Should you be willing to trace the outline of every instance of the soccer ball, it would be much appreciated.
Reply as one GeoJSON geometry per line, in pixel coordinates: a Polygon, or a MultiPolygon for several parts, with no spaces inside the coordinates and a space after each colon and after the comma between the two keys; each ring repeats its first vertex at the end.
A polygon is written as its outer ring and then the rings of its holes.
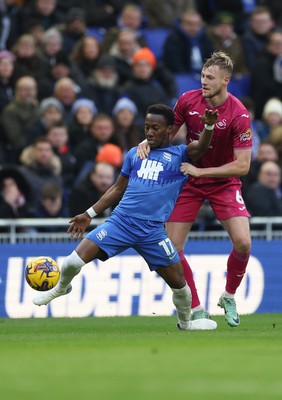
{"type": "Polygon", "coordinates": [[[26,280],[30,287],[38,291],[46,291],[54,287],[58,283],[60,276],[60,270],[58,265],[55,260],[50,257],[41,256],[32,259],[27,265],[25,269],[25,276],[26,280]]]}

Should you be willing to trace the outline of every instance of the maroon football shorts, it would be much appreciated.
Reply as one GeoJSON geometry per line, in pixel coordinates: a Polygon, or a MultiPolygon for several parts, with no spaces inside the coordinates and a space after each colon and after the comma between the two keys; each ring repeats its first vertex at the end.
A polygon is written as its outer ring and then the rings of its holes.
{"type": "Polygon", "coordinates": [[[197,186],[188,181],[183,188],[178,198],[173,211],[168,220],[168,222],[191,222],[195,221],[200,208],[204,201],[208,200],[218,220],[223,220],[240,216],[251,217],[247,210],[241,192],[241,182],[239,181],[238,183],[233,181],[209,183],[197,186]]]}

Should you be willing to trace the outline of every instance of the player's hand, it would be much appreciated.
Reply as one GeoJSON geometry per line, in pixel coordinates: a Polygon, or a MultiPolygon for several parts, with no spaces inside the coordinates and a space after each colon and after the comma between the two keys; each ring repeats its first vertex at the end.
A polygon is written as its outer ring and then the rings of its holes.
{"type": "Polygon", "coordinates": [[[147,158],[150,152],[150,146],[148,144],[147,139],[146,139],[142,141],[142,142],[138,144],[137,154],[139,158],[143,160],[143,159],[147,158]]]}
{"type": "Polygon", "coordinates": [[[69,221],[70,225],[67,231],[71,236],[73,238],[76,240],[78,239],[82,239],[86,229],[87,229],[90,224],[91,220],[90,216],[86,213],[82,213],[84,214],[79,214],[74,217],[69,221]]]}
{"type": "Polygon", "coordinates": [[[215,124],[218,118],[218,110],[214,110],[206,109],[204,115],[200,116],[199,117],[204,124],[211,125],[215,124]]]}
{"type": "Polygon", "coordinates": [[[188,175],[195,177],[200,177],[200,173],[201,169],[196,167],[193,165],[189,163],[182,163],[180,169],[180,170],[185,176],[188,175]]]}

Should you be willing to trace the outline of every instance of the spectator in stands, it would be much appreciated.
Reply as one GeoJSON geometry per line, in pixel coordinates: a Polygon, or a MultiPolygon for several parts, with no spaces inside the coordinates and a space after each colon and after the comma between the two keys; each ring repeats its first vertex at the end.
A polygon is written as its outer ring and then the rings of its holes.
{"type": "Polygon", "coordinates": [[[282,202],[281,179],[281,169],[278,164],[272,161],[267,161],[263,163],[259,171],[258,182],[253,184],[249,189],[247,193],[246,199],[246,204],[251,215],[254,216],[270,217],[273,216],[282,216],[282,202]]]}
{"type": "MultiPolygon", "coordinates": [[[[41,191],[39,202],[34,212],[34,218],[68,218],[70,215],[66,202],[64,198],[64,194],[61,186],[53,183],[44,185],[41,191]]],[[[46,226],[38,228],[37,227],[37,231],[44,232],[65,231],[65,227],[57,227],[53,225],[51,226],[46,226]]]]}
{"type": "Polygon", "coordinates": [[[196,0],[195,5],[198,11],[201,15],[203,19],[206,23],[211,24],[215,14],[222,11],[226,11],[230,13],[234,16],[235,22],[235,28],[236,32],[240,34],[244,31],[248,15],[245,9],[245,4],[246,0],[214,0],[210,1],[202,0],[196,0]]]}
{"type": "Polygon", "coordinates": [[[245,31],[242,36],[242,43],[247,66],[251,72],[255,68],[261,52],[266,47],[267,43],[267,38],[270,32],[274,29],[275,25],[273,18],[269,9],[265,7],[257,7],[250,15],[248,24],[245,31]]]}
{"type": "Polygon", "coordinates": [[[117,25],[107,30],[103,40],[102,46],[103,52],[108,52],[112,46],[117,40],[119,34],[121,30],[128,29],[135,33],[135,37],[140,47],[145,47],[147,44],[144,37],[142,33],[142,29],[144,20],[143,15],[142,9],[139,5],[128,3],[123,8],[120,16],[117,21],[117,25]]]}
{"type": "Polygon", "coordinates": [[[164,44],[164,57],[163,57],[165,65],[174,73],[193,73],[200,74],[204,60],[210,56],[213,50],[213,46],[211,41],[207,34],[200,14],[194,10],[188,10],[183,14],[179,23],[174,26],[168,36],[164,44]]]}
{"type": "Polygon", "coordinates": [[[53,97],[49,97],[42,100],[39,106],[39,113],[38,119],[35,120],[33,124],[30,128],[28,134],[27,144],[31,144],[34,143],[35,139],[38,137],[44,136],[51,125],[60,121],[62,121],[63,115],[63,107],[59,100],[53,97]]]}
{"type": "Polygon", "coordinates": [[[106,163],[110,164],[116,168],[116,172],[120,173],[119,172],[122,165],[123,159],[123,153],[120,147],[116,145],[109,143],[107,143],[100,148],[97,154],[95,161],[95,163],[106,163]]]}
{"type": "Polygon", "coordinates": [[[86,35],[76,43],[71,54],[70,58],[79,69],[85,79],[90,78],[93,71],[97,66],[101,51],[100,47],[100,43],[96,37],[86,35]]]}
{"type": "Polygon", "coordinates": [[[259,6],[263,6],[268,8],[270,11],[276,23],[277,24],[281,26],[282,26],[282,12],[281,1],[279,0],[256,0],[256,2],[259,6]]]}
{"type": "Polygon", "coordinates": [[[116,62],[117,71],[119,76],[119,83],[122,84],[130,77],[132,72],[131,68],[132,62],[133,57],[140,48],[140,46],[137,40],[137,37],[135,32],[126,28],[118,33],[116,41],[114,42],[109,50],[109,54],[115,58],[116,62]]]}
{"type": "Polygon", "coordinates": [[[266,48],[252,73],[252,98],[254,99],[256,106],[256,117],[260,118],[262,114],[263,108],[267,100],[271,97],[277,97],[282,99],[282,70],[281,66],[282,62],[282,32],[276,31],[269,34],[268,39],[268,43],[266,48]]]}
{"type": "Polygon", "coordinates": [[[11,148],[10,162],[16,162],[20,151],[26,146],[27,142],[29,129],[36,119],[38,114],[37,85],[35,79],[30,76],[26,76],[19,79],[16,83],[14,100],[4,108],[2,115],[2,123],[6,139],[11,148]]]}
{"type": "Polygon", "coordinates": [[[264,162],[269,161],[278,162],[279,157],[278,152],[275,146],[269,142],[261,142],[257,153],[256,157],[251,161],[250,168],[248,175],[241,177],[242,185],[242,189],[241,187],[243,198],[245,198],[247,193],[250,186],[258,181],[258,174],[261,166],[264,162]]]}
{"type": "Polygon", "coordinates": [[[57,0],[36,0],[32,1],[28,1],[23,5],[21,13],[21,19],[24,33],[28,28],[29,21],[34,20],[38,20],[44,28],[46,30],[53,26],[63,22],[65,17],[63,13],[56,9],[57,4],[57,0]]]}
{"type": "Polygon", "coordinates": [[[268,139],[270,134],[272,130],[277,127],[282,126],[282,102],[279,98],[275,98],[273,97],[268,100],[265,104],[263,110],[262,116],[263,128],[264,126],[263,135],[263,139],[268,139]]]}
{"type": "Polygon", "coordinates": [[[98,111],[111,115],[113,107],[116,102],[120,96],[119,85],[119,79],[117,70],[116,61],[111,55],[103,54],[99,60],[96,68],[93,72],[91,78],[87,80],[86,90],[85,93],[87,94],[84,96],[94,101],[98,111]]]}
{"type": "Polygon", "coordinates": [[[77,147],[74,152],[77,160],[77,170],[81,175],[83,168],[88,169],[89,164],[93,163],[99,150],[104,144],[108,143],[119,144],[114,134],[114,123],[112,119],[109,115],[100,113],[96,115],[93,119],[90,130],[90,136],[82,141],[77,147]]]}
{"type": "Polygon", "coordinates": [[[96,105],[91,99],[82,98],[75,101],[72,107],[72,120],[69,126],[69,130],[70,144],[72,149],[75,149],[82,141],[90,136],[90,129],[93,118],[97,113],[96,105]]]}
{"type": "Polygon", "coordinates": [[[86,33],[86,17],[84,9],[77,7],[72,7],[67,13],[66,17],[66,21],[61,30],[62,35],[63,39],[63,49],[65,53],[70,54],[72,51],[75,45],[86,33]]]}
{"type": "Polygon", "coordinates": [[[62,183],[61,171],[62,169],[59,157],[54,154],[52,147],[48,139],[44,137],[41,137],[36,139],[34,144],[24,149],[20,157],[21,166],[20,169],[32,187],[35,204],[37,204],[39,200],[41,191],[44,185],[48,183],[52,183],[60,185],[62,187],[62,183]]]}
{"type": "Polygon", "coordinates": [[[153,73],[157,66],[157,62],[155,57],[149,48],[141,48],[134,56],[132,60],[132,78],[126,82],[122,89],[122,96],[130,98],[136,105],[138,110],[138,115],[137,122],[142,122],[146,113],[148,106],[154,103],[159,103],[170,104],[170,98],[160,84],[153,79],[153,73]]]}
{"type": "Polygon", "coordinates": [[[41,25],[40,21],[35,19],[36,20],[33,20],[29,21],[26,33],[32,36],[33,37],[35,42],[36,48],[40,47],[45,31],[44,27],[41,25]]]}
{"type": "Polygon", "coordinates": [[[278,162],[281,167],[282,167],[282,126],[280,125],[272,130],[269,136],[269,141],[275,148],[278,154],[278,162]]]}
{"type": "Polygon", "coordinates": [[[228,53],[228,54],[234,62],[234,68],[233,72],[235,77],[248,74],[248,70],[246,64],[241,40],[234,30],[234,19],[232,14],[224,11],[223,12],[219,12],[215,15],[212,26],[209,30],[209,34],[213,44],[213,48],[217,51],[222,50],[228,53]]]}
{"type": "Polygon", "coordinates": [[[12,53],[6,50],[2,50],[0,53],[0,114],[1,114],[5,106],[13,100],[14,96],[14,79],[13,75],[14,71],[15,57],[12,53]]]}
{"type": "Polygon", "coordinates": [[[49,97],[53,95],[55,86],[57,82],[61,79],[65,78],[69,78],[76,82],[80,87],[84,87],[84,80],[78,69],[73,68],[73,66],[70,60],[66,54],[61,51],[56,57],[54,64],[50,66],[45,75],[40,78],[38,83],[39,87],[39,99],[44,99],[45,97],[49,97]]]}
{"type": "Polygon", "coordinates": [[[143,0],[144,13],[147,19],[147,24],[148,28],[166,28],[170,29],[176,21],[180,19],[183,14],[190,8],[195,8],[195,0],[165,0],[167,1],[159,0],[143,0]]]}
{"type": "Polygon", "coordinates": [[[80,96],[84,96],[81,88],[75,81],[68,77],[64,77],[57,80],[54,87],[54,96],[60,101],[63,106],[63,119],[66,124],[70,123],[72,119],[72,114],[71,110],[74,103],[80,96]]]}
{"type": "Polygon", "coordinates": [[[38,56],[45,66],[46,70],[50,70],[48,69],[55,64],[57,55],[62,52],[62,43],[63,41],[62,36],[58,29],[54,28],[49,28],[43,35],[40,44],[37,50],[38,56]]]}
{"type": "Polygon", "coordinates": [[[42,75],[45,70],[43,62],[41,61],[36,52],[36,45],[33,36],[28,34],[24,34],[18,38],[15,44],[12,49],[12,50],[16,57],[15,70],[14,72],[15,76],[15,80],[23,76],[28,75],[32,76],[36,79],[42,75]]]}
{"type": "Polygon", "coordinates": [[[247,96],[239,99],[249,112],[251,121],[252,141],[252,159],[256,158],[259,148],[261,141],[264,137],[263,135],[264,131],[264,124],[259,120],[255,119],[255,105],[251,97],[247,96]]]}
{"type": "Polygon", "coordinates": [[[13,166],[8,166],[0,169],[0,218],[30,218],[33,214],[33,200],[32,191],[30,186],[28,182],[24,176],[17,167],[13,166]]]}
{"type": "Polygon", "coordinates": [[[117,138],[119,145],[123,152],[127,152],[131,148],[138,145],[143,139],[143,126],[142,128],[138,125],[135,122],[138,112],[137,108],[134,102],[127,98],[122,98],[118,100],[113,109],[113,116],[115,124],[115,135],[117,138]]]}
{"type": "MultiPolygon", "coordinates": [[[[69,201],[69,208],[71,216],[73,216],[83,212],[99,199],[113,184],[115,180],[115,168],[113,165],[106,163],[96,163],[92,169],[91,172],[86,175],[78,185],[74,187],[70,194],[69,201]]],[[[98,217],[107,217],[113,209],[111,208],[106,210],[103,214],[98,215],[98,217]]]]}
{"type": "Polygon", "coordinates": [[[59,157],[61,164],[62,169],[61,174],[63,180],[63,184],[64,188],[69,188],[73,185],[76,173],[76,160],[69,146],[69,139],[68,128],[64,123],[60,121],[53,124],[49,127],[46,133],[46,137],[51,144],[54,153],[59,157]]]}

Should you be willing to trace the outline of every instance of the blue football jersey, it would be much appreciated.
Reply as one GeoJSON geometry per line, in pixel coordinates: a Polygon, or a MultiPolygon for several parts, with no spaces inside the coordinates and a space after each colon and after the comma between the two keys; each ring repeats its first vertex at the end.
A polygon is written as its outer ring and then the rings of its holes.
{"type": "Polygon", "coordinates": [[[121,174],[129,179],[127,188],[119,204],[115,209],[114,212],[127,216],[149,221],[164,222],[168,219],[173,209],[178,196],[183,186],[189,177],[184,175],[180,170],[181,163],[189,161],[186,150],[187,145],[171,146],[151,150],[149,156],[145,160],[141,160],[137,155],[137,147],[132,148],[127,154],[121,170],[121,174]]]}

